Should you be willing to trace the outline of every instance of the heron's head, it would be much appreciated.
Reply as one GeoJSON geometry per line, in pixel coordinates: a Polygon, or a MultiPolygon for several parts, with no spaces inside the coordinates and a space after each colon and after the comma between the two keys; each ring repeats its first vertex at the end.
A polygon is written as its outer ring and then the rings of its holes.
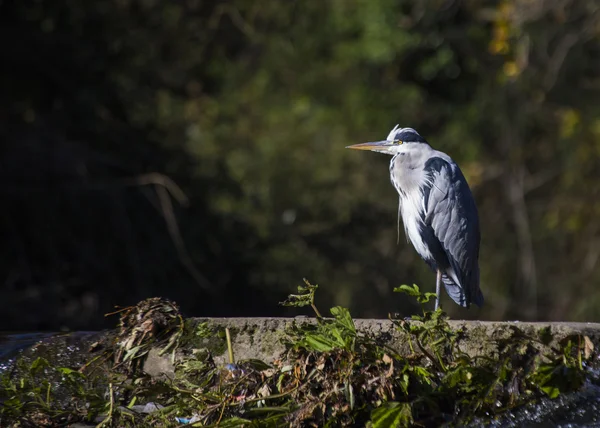
{"type": "Polygon", "coordinates": [[[415,130],[411,128],[400,128],[397,124],[391,131],[387,137],[387,139],[382,141],[364,143],[347,146],[346,148],[361,150],[368,150],[387,154],[394,155],[406,149],[406,144],[427,144],[426,140],[415,130]]]}

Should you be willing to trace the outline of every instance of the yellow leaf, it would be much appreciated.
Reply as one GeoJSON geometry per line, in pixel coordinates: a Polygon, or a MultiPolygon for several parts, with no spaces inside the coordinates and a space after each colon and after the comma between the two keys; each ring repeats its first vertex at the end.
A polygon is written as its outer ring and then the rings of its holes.
{"type": "Polygon", "coordinates": [[[504,64],[503,69],[505,75],[509,77],[513,77],[517,76],[520,72],[519,68],[516,62],[514,61],[509,61],[504,64]]]}

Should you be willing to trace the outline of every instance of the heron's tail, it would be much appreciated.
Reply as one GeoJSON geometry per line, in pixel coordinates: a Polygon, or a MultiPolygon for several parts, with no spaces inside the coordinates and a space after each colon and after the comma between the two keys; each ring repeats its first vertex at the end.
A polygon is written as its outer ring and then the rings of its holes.
{"type": "Polygon", "coordinates": [[[482,307],[484,302],[484,298],[480,288],[480,275],[479,268],[478,264],[476,264],[470,279],[471,281],[470,288],[470,299],[472,303],[475,303],[478,307],[482,307]]]}
{"type": "Polygon", "coordinates": [[[478,307],[482,307],[484,302],[484,298],[480,288],[477,286],[473,291],[473,295],[471,296],[472,302],[473,303],[477,305],[478,307]]]}
{"type": "Polygon", "coordinates": [[[480,307],[484,304],[484,298],[477,282],[470,290],[470,295],[467,295],[464,288],[459,285],[450,277],[444,273],[442,276],[442,281],[444,284],[447,294],[459,305],[463,307],[469,307],[471,303],[473,303],[480,307]]]}
{"type": "Polygon", "coordinates": [[[462,287],[455,283],[455,281],[444,272],[442,275],[442,281],[444,285],[445,289],[447,293],[452,299],[457,304],[464,307],[468,307],[468,302],[467,297],[465,291],[462,287]]]}

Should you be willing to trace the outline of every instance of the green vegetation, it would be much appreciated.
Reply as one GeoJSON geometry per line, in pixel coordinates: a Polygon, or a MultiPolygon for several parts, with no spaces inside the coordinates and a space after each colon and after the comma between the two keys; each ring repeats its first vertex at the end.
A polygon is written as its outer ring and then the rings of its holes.
{"type": "Polygon", "coordinates": [[[530,1],[526,0],[389,0],[273,1],[7,0],[0,2],[0,28],[5,29],[0,87],[4,108],[0,116],[1,196],[5,210],[0,217],[1,284],[0,325],[9,330],[98,329],[113,305],[161,295],[181,303],[183,313],[210,316],[273,316],[293,313],[274,306],[303,275],[331,285],[318,296],[322,307],[344,306],[358,317],[381,317],[392,310],[411,314],[418,308],[413,300],[394,298],[393,285],[415,282],[432,291],[435,279],[409,245],[396,236],[397,195],[389,181],[386,156],[345,151],[344,146],[381,138],[397,123],[418,129],[434,146],[450,154],[461,166],[474,192],[482,223],[481,276],[486,306],[476,314],[447,305],[451,318],[600,321],[600,238],[600,144],[600,14],[597,0],[530,1]]]}
{"type": "MultiPolygon", "coordinates": [[[[341,307],[331,308],[331,318],[318,317],[313,322],[293,323],[284,334],[285,353],[271,365],[257,360],[236,361],[224,366],[217,366],[209,349],[180,347],[188,335],[206,339],[219,334],[207,323],[200,323],[191,331],[185,331],[191,324],[184,323],[175,304],[163,299],[149,299],[134,307],[122,309],[119,329],[111,344],[81,367],[54,367],[40,357],[28,366],[19,361],[13,371],[2,376],[0,393],[0,423],[4,426],[59,426],[77,421],[93,422],[102,426],[141,426],[176,427],[188,420],[187,426],[255,427],[282,426],[367,426],[374,428],[397,426],[436,426],[443,422],[463,425],[477,418],[489,418],[546,396],[550,398],[578,390],[586,379],[586,365],[593,361],[593,346],[587,337],[569,337],[556,347],[551,347],[551,332],[543,329],[538,337],[528,337],[515,326],[510,335],[501,339],[487,338],[498,354],[472,356],[461,350],[460,344],[466,332],[450,328],[444,311],[426,311],[424,305],[435,295],[424,293],[416,285],[399,287],[395,290],[416,299],[423,307],[420,315],[391,320],[410,343],[411,352],[399,352],[387,339],[357,330],[348,310],[341,307]],[[141,368],[151,347],[173,356],[175,370],[172,378],[149,378],[141,368]],[[144,413],[143,408],[148,402],[154,411],[144,413]]],[[[317,286],[306,282],[282,304],[296,306],[314,306],[317,286]]]]}

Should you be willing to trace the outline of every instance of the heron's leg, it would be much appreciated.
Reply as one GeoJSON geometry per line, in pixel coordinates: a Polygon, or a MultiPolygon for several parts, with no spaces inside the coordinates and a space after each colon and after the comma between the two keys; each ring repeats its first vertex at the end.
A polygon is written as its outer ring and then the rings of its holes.
{"type": "Polygon", "coordinates": [[[436,278],[436,296],[437,296],[435,304],[435,310],[437,310],[440,306],[441,289],[442,277],[442,273],[438,268],[436,278]]]}

